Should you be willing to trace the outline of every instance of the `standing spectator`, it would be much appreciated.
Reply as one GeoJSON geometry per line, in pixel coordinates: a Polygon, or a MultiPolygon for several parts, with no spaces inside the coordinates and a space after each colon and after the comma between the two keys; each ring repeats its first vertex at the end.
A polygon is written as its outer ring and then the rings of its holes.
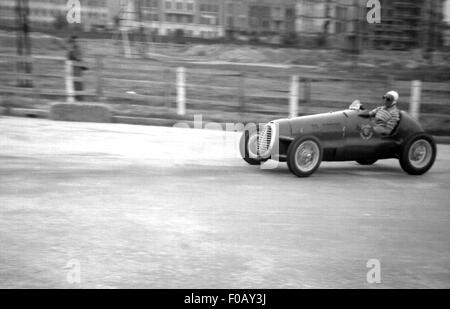
{"type": "MultiPolygon", "coordinates": [[[[71,36],[68,42],[68,52],[67,56],[68,60],[73,61],[72,71],[73,77],[77,78],[81,78],[84,70],[87,70],[87,68],[81,64],[82,60],[82,54],[79,46],[77,42],[77,36],[71,36]]],[[[80,80],[74,80],[74,91],[83,91],[84,87],[83,86],[83,82],[80,80]]],[[[75,98],[76,101],[83,101],[83,96],[76,93],[75,98]]]]}

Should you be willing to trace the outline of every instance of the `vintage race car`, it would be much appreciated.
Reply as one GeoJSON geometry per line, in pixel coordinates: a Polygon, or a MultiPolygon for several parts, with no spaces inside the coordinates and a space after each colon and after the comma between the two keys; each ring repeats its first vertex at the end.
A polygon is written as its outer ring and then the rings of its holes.
{"type": "Polygon", "coordinates": [[[420,123],[403,111],[400,112],[400,120],[390,135],[385,136],[374,132],[372,119],[363,116],[367,114],[362,105],[355,101],[347,110],[307,116],[272,121],[260,128],[245,128],[240,141],[240,150],[242,158],[251,165],[258,165],[270,159],[282,162],[286,162],[291,172],[299,177],[307,177],[314,173],[323,161],[355,161],[362,165],[373,165],[377,160],[397,158],[403,170],[412,175],[421,175],[427,172],[434,163],[437,151],[433,137],[425,133],[420,123]]]}

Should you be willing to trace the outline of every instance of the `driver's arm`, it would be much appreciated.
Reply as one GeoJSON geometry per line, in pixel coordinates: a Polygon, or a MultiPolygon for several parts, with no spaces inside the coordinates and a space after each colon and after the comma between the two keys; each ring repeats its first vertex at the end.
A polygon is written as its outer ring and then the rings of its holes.
{"type": "Polygon", "coordinates": [[[382,107],[378,107],[369,112],[370,117],[374,117],[381,108],[382,107]]]}
{"type": "Polygon", "coordinates": [[[363,111],[358,114],[358,116],[366,118],[373,117],[375,116],[379,109],[380,108],[376,108],[371,111],[363,111]]]}
{"type": "Polygon", "coordinates": [[[371,112],[369,111],[360,111],[358,114],[359,117],[362,117],[367,118],[371,117],[371,112]]]}

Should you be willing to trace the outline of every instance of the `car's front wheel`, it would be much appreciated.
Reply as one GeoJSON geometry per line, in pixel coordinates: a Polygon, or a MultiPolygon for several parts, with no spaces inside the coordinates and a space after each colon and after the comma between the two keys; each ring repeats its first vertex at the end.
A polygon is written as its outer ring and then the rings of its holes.
{"type": "Polygon", "coordinates": [[[399,157],[400,164],[403,170],[407,173],[411,175],[421,175],[427,172],[431,168],[434,163],[436,156],[437,150],[435,142],[432,136],[424,133],[419,133],[409,138],[404,144],[401,149],[399,157]]]}
{"type": "Polygon", "coordinates": [[[258,145],[258,132],[255,128],[255,130],[245,130],[241,136],[240,143],[239,147],[241,156],[245,162],[251,165],[258,165],[262,162],[258,158],[258,153],[257,149],[258,145]]]}
{"type": "Polygon", "coordinates": [[[304,137],[300,137],[296,139],[289,145],[287,153],[287,164],[291,172],[295,175],[299,177],[307,177],[314,173],[318,168],[322,161],[323,154],[323,150],[322,146],[320,142],[316,137],[312,136],[306,136],[304,137]]]}

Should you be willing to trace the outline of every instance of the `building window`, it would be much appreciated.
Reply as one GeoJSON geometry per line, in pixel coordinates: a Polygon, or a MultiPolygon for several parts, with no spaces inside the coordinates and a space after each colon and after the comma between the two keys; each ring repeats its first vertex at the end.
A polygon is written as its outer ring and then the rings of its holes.
{"type": "Polygon", "coordinates": [[[281,7],[275,7],[273,13],[273,17],[278,20],[282,19],[283,18],[282,14],[281,7]]]}
{"type": "Polygon", "coordinates": [[[167,9],[172,9],[172,2],[171,1],[167,1],[165,2],[166,8],[167,9]]]}
{"type": "Polygon", "coordinates": [[[335,31],[337,34],[344,33],[347,31],[347,23],[346,25],[347,17],[347,8],[338,6],[337,8],[336,6],[336,18],[335,31]]]}
{"type": "Polygon", "coordinates": [[[218,23],[218,21],[217,17],[204,15],[200,17],[200,24],[213,25],[217,25],[218,23]]]}
{"type": "Polygon", "coordinates": [[[336,22],[336,34],[346,33],[345,32],[347,31],[346,27],[346,23],[344,22],[336,22]]]}
{"type": "Polygon", "coordinates": [[[205,24],[209,25],[210,23],[210,19],[207,17],[201,16],[200,19],[200,24],[205,24]]]}
{"type": "Polygon", "coordinates": [[[340,6],[336,7],[336,19],[340,20],[344,20],[347,19],[347,8],[343,7],[338,7],[340,6]]]}
{"type": "Polygon", "coordinates": [[[219,7],[218,5],[210,4],[201,4],[200,7],[200,11],[207,12],[212,12],[216,13],[219,12],[219,7]]]}
{"type": "Polygon", "coordinates": [[[183,10],[183,3],[179,1],[177,1],[176,4],[176,9],[179,10],[183,10]]]}
{"type": "Polygon", "coordinates": [[[194,9],[194,3],[192,2],[187,2],[187,10],[189,11],[193,11],[194,9]]]}
{"type": "Polygon", "coordinates": [[[169,22],[174,22],[173,18],[174,16],[170,14],[167,14],[166,17],[166,21],[169,22]]]}
{"type": "Polygon", "coordinates": [[[235,26],[234,23],[234,17],[232,16],[228,16],[227,19],[227,23],[230,28],[233,28],[235,26]]]}
{"type": "Polygon", "coordinates": [[[234,10],[233,11],[234,8],[233,3],[228,3],[228,13],[232,14],[234,10]]]}
{"type": "Polygon", "coordinates": [[[157,21],[159,21],[159,15],[157,13],[153,13],[151,14],[150,15],[150,20],[157,21]]]}
{"type": "Polygon", "coordinates": [[[154,8],[158,8],[159,6],[158,0],[146,0],[145,2],[145,6],[148,7],[154,8]]]}

